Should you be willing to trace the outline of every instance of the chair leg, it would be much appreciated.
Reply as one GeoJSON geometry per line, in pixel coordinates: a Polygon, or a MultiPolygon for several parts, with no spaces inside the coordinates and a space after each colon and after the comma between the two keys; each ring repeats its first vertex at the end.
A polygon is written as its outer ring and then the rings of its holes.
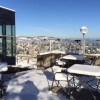
{"type": "Polygon", "coordinates": [[[53,88],[53,83],[54,85],[55,78],[53,76],[53,79],[51,87],[49,87],[49,91],[50,90],[53,88]]]}
{"type": "Polygon", "coordinates": [[[75,77],[73,75],[73,82],[75,88],[75,77]]]}
{"type": "Polygon", "coordinates": [[[1,99],[4,94],[4,89],[2,88],[0,88],[0,97],[1,99]]]}
{"type": "Polygon", "coordinates": [[[54,77],[52,83],[52,84],[50,88],[49,89],[50,91],[53,87],[54,82],[55,82],[58,88],[59,84],[59,81],[56,81],[54,77]]]}
{"type": "Polygon", "coordinates": [[[4,87],[2,81],[0,81],[0,97],[1,99],[4,94],[4,87]]]}
{"type": "Polygon", "coordinates": [[[59,86],[59,81],[56,81],[57,87],[59,86]]]}
{"type": "Polygon", "coordinates": [[[100,84],[100,78],[97,84],[97,91],[98,93],[98,89],[100,84]]]}
{"type": "Polygon", "coordinates": [[[67,74],[67,78],[68,88],[68,94],[71,95],[70,84],[68,79],[68,75],[67,74]]]}

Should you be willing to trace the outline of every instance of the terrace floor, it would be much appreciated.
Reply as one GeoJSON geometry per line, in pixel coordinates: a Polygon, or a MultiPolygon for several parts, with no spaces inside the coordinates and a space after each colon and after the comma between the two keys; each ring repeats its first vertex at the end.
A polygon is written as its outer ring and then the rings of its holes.
{"type": "MultiPolygon", "coordinates": [[[[53,90],[53,92],[49,91],[49,87],[52,83],[52,79],[53,73],[51,72],[51,68],[49,68],[45,70],[38,70],[34,68],[34,69],[22,71],[20,72],[8,74],[5,74],[3,77],[5,81],[4,84],[6,87],[6,92],[2,99],[3,100],[69,100],[64,92],[58,90],[60,90],[60,89],[55,87],[53,90]]],[[[76,98],[70,100],[94,100],[88,92],[89,91],[83,90],[82,91],[78,91],[78,93],[74,93],[73,97],[74,97],[76,98]]],[[[100,100],[100,95],[99,93],[95,100],[100,100]]],[[[68,85],[66,83],[62,82],[63,86],[64,86],[68,85]]],[[[54,85],[56,85],[55,83],[54,85]]]]}
{"type": "Polygon", "coordinates": [[[5,80],[6,80],[4,84],[8,87],[6,89],[6,93],[3,97],[2,100],[68,100],[65,95],[64,95],[60,93],[51,93],[48,88],[49,88],[48,85],[47,79],[45,73],[41,70],[31,69],[33,70],[30,70],[22,72],[16,73],[15,75],[13,74],[7,74],[4,76],[5,80]]]}

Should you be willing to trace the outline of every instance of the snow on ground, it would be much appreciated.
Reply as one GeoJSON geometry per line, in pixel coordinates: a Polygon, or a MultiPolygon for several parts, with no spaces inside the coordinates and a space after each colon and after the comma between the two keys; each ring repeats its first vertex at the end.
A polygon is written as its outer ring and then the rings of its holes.
{"type": "MultiPolygon", "coordinates": [[[[6,80],[5,85],[7,86],[6,93],[3,97],[3,99],[1,100],[68,100],[68,98],[66,98],[65,94],[64,94],[60,92],[55,93],[51,93],[51,91],[49,91],[49,86],[51,86],[52,82],[53,75],[51,68],[47,68],[49,69],[43,71],[41,70],[34,69],[25,71],[23,72],[19,72],[15,74],[11,73],[13,74],[7,75],[5,76],[6,80]],[[12,78],[9,78],[10,77],[12,78]]],[[[79,98],[74,100],[79,100],[80,97],[80,100],[93,100],[92,96],[91,96],[90,92],[89,92],[86,90],[81,90],[83,91],[79,91],[73,94],[74,99],[75,98],[79,98]]],[[[84,80],[88,80],[88,76],[87,78],[85,77],[81,77],[79,78],[79,77],[76,79],[76,83],[80,82],[80,78],[84,81],[84,80]]],[[[93,94],[97,99],[94,100],[100,100],[100,95],[99,93],[97,97],[93,91],[93,94]]],[[[97,81],[97,77],[92,83],[91,81],[91,85],[94,85],[97,81]]],[[[64,86],[65,86],[68,84],[65,82],[59,82],[64,86]]],[[[54,86],[57,84],[52,85],[54,86]]],[[[70,84],[71,86],[71,83],[70,84]]]]}
{"type": "Polygon", "coordinates": [[[27,71],[27,73],[11,80],[6,83],[7,85],[6,93],[3,97],[3,100],[69,100],[62,94],[58,94],[54,95],[56,94],[50,92],[48,89],[49,88],[48,85],[47,79],[44,72],[43,71],[34,69],[34,70],[27,71]]]}
{"type": "Polygon", "coordinates": [[[11,66],[14,67],[27,68],[33,69],[31,68],[37,68],[36,63],[37,65],[37,59],[33,58],[31,58],[29,59],[23,60],[19,61],[21,60],[17,61],[17,62],[15,66],[11,66]]]}

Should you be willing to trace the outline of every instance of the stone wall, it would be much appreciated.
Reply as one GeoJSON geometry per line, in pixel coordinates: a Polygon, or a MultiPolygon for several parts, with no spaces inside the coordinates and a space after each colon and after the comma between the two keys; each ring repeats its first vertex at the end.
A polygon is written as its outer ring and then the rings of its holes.
{"type": "Polygon", "coordinates": [[[43,68],[41,67],[45,68],[52,67],[53,63],[54,65],[55,60],[61,57],[61,54],[56,54],[50,53],[52,54],[39,55],[37,55],[37,67],[39,67],[43,68]]]}

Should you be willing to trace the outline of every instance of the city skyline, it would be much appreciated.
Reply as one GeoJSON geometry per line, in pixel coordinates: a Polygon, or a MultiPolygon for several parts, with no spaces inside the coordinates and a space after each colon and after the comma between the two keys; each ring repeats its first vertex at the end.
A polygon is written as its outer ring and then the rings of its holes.
{"type": "Polygon", "coordinates": [[[82,38],[82,33],[81,35],[80,29],[82,26],[86,26],[88,29],[88,33],[86,34],[86,38],[100,38],[100,29],[99,31],[100,21],[99,23],[100,15],[99,11],[100,9],[100,1],[98,0],[75,0],[77,1],[73,0],[29,0],[31,1],[25,0],[15,0],[17,1],[11,0],[7,1],[1,0],[0,5],[14,10],[16,11],[16,36],[51,36],[61,38],[82,38]]]}

